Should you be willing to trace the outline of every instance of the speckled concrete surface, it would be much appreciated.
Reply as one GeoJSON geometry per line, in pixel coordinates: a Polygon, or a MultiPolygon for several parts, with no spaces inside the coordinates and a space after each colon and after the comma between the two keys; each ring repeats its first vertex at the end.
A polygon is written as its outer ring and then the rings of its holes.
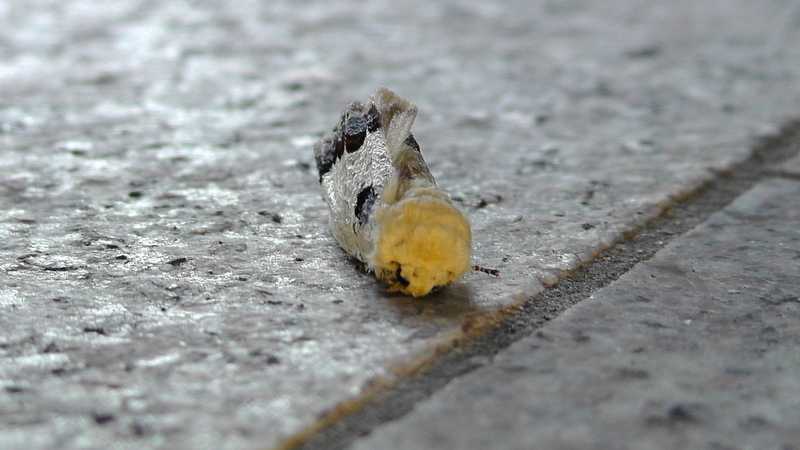
{"type": "Polygon", "coordinates": [[[248,448],[272,444],[312,421],[320,412],[353,395],[393,364],[405,361],[460,324],[464,316],[493,309],[531,295],[657,211],[658,207],[747,155],[755,137],[774,131],[800,105],[800,56],[797,11],[790,2],[680,2],[661,5],[640,1],[479,4],[472,2],[313,2],[167,2],[129,0],[114,2],[7,1],[0,4],[0,272],[0,447],[67,448],[143,447],[248,448]],[[501,270],[500,279],[477,273],[424,302],[386,295],[370,276],[360,274],[327,234],[326,211],[313,174],[310,144],[330,126],[345,103],[365,97],[381,84],[417,101],[420,111],[415,133],[435,176],[469,213],[474,227],[476,263],[501,270]]]}
{"type": "Polygon", "coordinates": [[[535,449],[800,449],[800,359],[796,350],[800,344],[800,228],[800,182],[772,180],[762,183],[696,229],[668,245],[651,260],[641,263],[614,283],[568,311],[530,337],[520,341],[496,357],[492,364],[450,384],[400,421],[387,425],[353,446],[357,449],[535,449]]]}
{"type": "Polygon", "coordinates": [[[777,168],[782,172],[792,175],[796,175],[800,176],[800,155],[799,155],[782,164],[777,168]]]}

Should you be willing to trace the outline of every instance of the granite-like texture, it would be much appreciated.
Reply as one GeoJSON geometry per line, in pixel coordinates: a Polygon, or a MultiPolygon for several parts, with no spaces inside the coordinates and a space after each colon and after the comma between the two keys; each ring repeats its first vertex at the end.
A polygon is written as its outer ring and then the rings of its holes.
{"type": "Polygon", "coordinates": [[[781,164],[778,168],[780,171],[787,174],[800,176],[800,155],[799,155],[781,164]]]}
{"type": "Polygon", "coordinates": [[[493,309],[529,295],[657,211],[659,205],[747,155],[754,137],[773,130],[800,105],[800,57],[797,10],[790,1],[677,2],[611,1],[588,5],[581,2],[519,1],[494,5],[471,1],[409,2],[160,2],[149,0],[102,2],[8,0],[0,3],[0,386],[0,446],[105,448],[111,440],[123,447],[249,448],[271,444],[313,421],[319,412],[357,393],[372,378],[405,361],[460,324],[464,315],[493,309]],[[350,100],[364,98],[382,84],[417,102],[421,113],[414,131],[437,180],[454,195],[473,220],[476,263],[501,270],[500,279],[473,273],[461,283],[423,302],[387,295],[371,276],[360,274],[328,235],[326,211],[312,166],[311,145],[350,100]]]}
{"type": "Polygon", "coordinates": [[[597,449],[800,449],[800,228],[800,182],[772,180],[762,183],[704,223],[587,300],[575,306],[533,336],[521,340],[497,356],[490,365],[452,383],[397,423],[387,425],[353,446],[358,449],[597,449]]]}

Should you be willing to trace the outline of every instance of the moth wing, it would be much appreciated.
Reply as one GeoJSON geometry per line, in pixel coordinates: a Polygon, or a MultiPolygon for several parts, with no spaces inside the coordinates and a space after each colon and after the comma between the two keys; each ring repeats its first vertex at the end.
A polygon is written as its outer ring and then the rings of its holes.
{"type": "Polygon", "coordinates": [[[372,101],[375,105],[380,115],[382,129],[383,127],[387,147],[393,155],[402,148],[405,141],[411,133],[411,129],[415,120],[417,113],[417,107],[409,101],[399,96],[389,89],[383,88],[379,88],[372,97],[372,101]]]}

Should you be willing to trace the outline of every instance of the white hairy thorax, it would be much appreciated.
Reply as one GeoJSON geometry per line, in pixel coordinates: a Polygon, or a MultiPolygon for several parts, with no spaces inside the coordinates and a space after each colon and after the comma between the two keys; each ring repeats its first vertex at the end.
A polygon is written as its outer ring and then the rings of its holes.
{"type": "Polygon", "coordinates": [[[428,294],[434,288],[447,285],[460,277],[471,265],[471,228],[465,215],[454,206],[448,194],[439,189],[423,158],[418,144],[410,132],[417,113],[415,105],[382,87],[365,104],[353,103],[348,106],[336,127],[313,147],[324,197],[330,209],[330,224],[333,235],[346,252],[361,261],[393,290],[418,297],[428,294]]]}

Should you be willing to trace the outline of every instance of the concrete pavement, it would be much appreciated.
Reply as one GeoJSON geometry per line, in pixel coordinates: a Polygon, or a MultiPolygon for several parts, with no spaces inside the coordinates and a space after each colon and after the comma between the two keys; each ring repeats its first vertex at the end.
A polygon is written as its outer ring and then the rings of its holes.
{"type": "Polygon", "coordinates": [[[520,304],[689,193],[749,156],[756,142],[798,114],[800,70],[797,11],[792,2],[679,2],[662,5],[622,0],[597,4],[523,2],[495,5],[466,2],[342,2],[299,5],[295,2],[176,3],[129,0],[89,5],[79,2],[13,1],[0,4],[0,432],[0,447],[54,448],[257,448],[276,444],[315,423],[321,414],[377,385],[386,384],[435,357],[478,318],[520,304]],[[327,212],[314,179],[310,146],[350,100],[363,98],[382,84],[419,103],[420,114],[415,133],[436,178],[468,212],[474,228],[476,263],[500,270],[499,279],[477,273],[424,302],[390,295],[344,257],[327,231],[327,212]]]}
{"type": "Polygon", "coordinates": [[[354,449],[486,448],[537,449],[795,449],[800,447],[800,264],[800,182],[774,179],[763,182],[691,232],[679,238],[648,260],[536,332],[502,352],[486,367],[452,382],[400,421],[384,426],[354,445],[354,449]]]}
{"type": "Polygon", "coordinates": [[[779,170],[780,170],[784,173],[792,175],[800,175],[800,156],[797,156],[792,159],[779,166],[779,170]]]}

